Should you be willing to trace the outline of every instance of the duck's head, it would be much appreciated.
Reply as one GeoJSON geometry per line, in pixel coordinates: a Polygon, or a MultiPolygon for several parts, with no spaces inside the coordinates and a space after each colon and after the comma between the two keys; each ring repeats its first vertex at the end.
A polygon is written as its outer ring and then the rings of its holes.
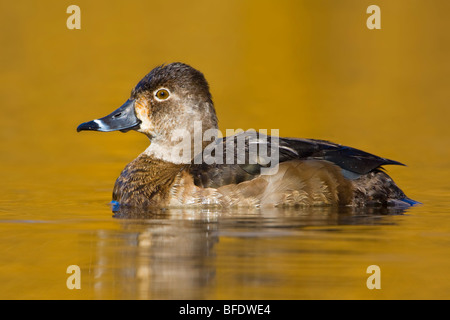
{"type": "Polygon", "coordinates": [[[106,132],[113,131],[119,131],[126,132],[130,130],[135,130],[148,136],[151,141],[151,148],[148,152],[156,152],[163,158],[164,153],[169,152],[172,147],[180,141],[173,137],[174,132],[184,132],[194,138],[194,123],[201,121],[202,134],[209,129],[217,129],[217,120],[207,81],[201,72],[183,63],[173,63],[156,67],[139,82],[132,91],[129,99],[120,107],[105,117],[83,123],[78,126],[77,131],[89,130],[106,132]]]}

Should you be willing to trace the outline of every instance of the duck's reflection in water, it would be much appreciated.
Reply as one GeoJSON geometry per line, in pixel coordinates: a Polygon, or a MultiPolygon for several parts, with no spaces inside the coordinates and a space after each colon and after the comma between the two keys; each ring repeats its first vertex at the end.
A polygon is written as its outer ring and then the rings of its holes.
{"type": "Polygon", "coordinates": [[[374,225],[394,222],[382,218],[386,215],[403,214],[403,209],[366,209],[321,207],[305,209],[239,209],[226,211],[214,209],[178,209],[147,211],[129,209],[116,211],[113,216],[119,219],[121,230],[117,232],[101,231],[97,237],[97,259],[94,270],[96,292],[99,298],[128,299],[207,299],[211,296],[218,296],[215,287],[217,265],[216,246],[222,238],[234,238],[244,242],[246,238],[262,238],[290,236],[301,236],[306,227],[316,226],[359,225],[374,225]]]}

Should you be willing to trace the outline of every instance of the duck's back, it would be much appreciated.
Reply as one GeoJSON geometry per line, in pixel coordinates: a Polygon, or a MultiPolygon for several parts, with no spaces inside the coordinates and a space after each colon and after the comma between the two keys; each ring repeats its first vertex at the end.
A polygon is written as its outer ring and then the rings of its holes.
{"type": "Polygon", "coordinates": [[[283,202],[280,197],[277,201],[272,201],[279,195],[283,193],[287,200],[303,196],[305,204],[334,204],[362,206],[367,205],[375,206],[410,205],[416,202],[408,198],[387,174],[383,170],[384,165],[404,165],[399,162],[374,155],[358,149],[322,140],[272,137],[257,133],[252,134],[241,133],[237,135],[217,140],[215,147],[222,151],[222,164],[214,163],[208,165],[204,162],[191,165],[190,171],[196,185],[202,187],[220,188],[229,185],[233,185],[258,178],[267,181],[269,184],[261,203],[274,203],[288,205],[297,203],[289,200],[283,202]],[[249,163],[251,148],[255,146],[264,147],[266,153],[258,154],[256,158],[261,159],[261,163],[249,163]],[[275,170],[267,170],[268,165],[273,159],[273,152],[276,151],[276,159],[280,166],[275,170]],[[235,161],[231,164],[226,164],[230,151],[235,161]],[[238,155],[245,159],[245,163],[238,164],[238,155]],[[261,177],[261,172],[265,168],[265,177],[261,177]],[[275,173],[280,169],[282,173],[275,173]],[[319,197],[325,200],[318,201],[319,197]],[[294,191],[291,195],[289,189],[294,191]]]}

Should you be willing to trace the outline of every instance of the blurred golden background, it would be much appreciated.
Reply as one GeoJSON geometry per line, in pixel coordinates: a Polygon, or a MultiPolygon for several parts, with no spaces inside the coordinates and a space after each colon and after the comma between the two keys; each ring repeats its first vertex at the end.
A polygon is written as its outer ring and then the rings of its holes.
{"type": "Polygon", "coordinates": [[[2,2],[1,7],[1,104],[4,116],[0,118],[3,160],[15,163],[31,159],[44,165],[79,157],[81,152],[89,156],[82,161],[108,155],[119,145],[130,149],[117,151],[119,156],[127,155],[131,158],[145,148],[148,142],[139,134],[77,135],[74,129],[80,122],[106,115],[126,100],[133,86],[156,65],[177,61],[185,62],[204,72],[210,84],[222,131],[228,128],[280,129],[280,135],[326,139],[362,149],[409,164],[408,177],[416,174],[415,165],[424,164],[430,155],[447,165],[449,157],[448,101],[449,49],[447,10],[450,6],[446,1],[376,1],[381,9],[382,30],[369,30],[366,26],[368,1],[189,1],[76,1],[81,9],[81,30],[68,30],[66,25],[68,1],[32,1],[2,2]]]}
{"type": "MultiPolygon", "coordinates": [[[[126,100],[135,84],[155,66],[176,61],[185,62],[202,71],[209,82],[219,119],[220,129],[279,129],[282,136],[324,139],[350,146],[405,163],[408,167],[389,167],[388,171],[408,196],[425,204],[417,213],[438,212],[449,213],[450,109],[450,38],[450,1],[399,0],[395,1],[332,0],[228,1],[86,1],[19,1],[0,2],[0,129],[1,213],[5,222],[0,227],[3,236],[0,281],[14,297],[40,297],[38,292],[24,284],[31,281],[48,283],[57,269],[43,258],[47,255],[56,256],[71,246],[78,248],[77,254],[85,259],[83,246],[77,242],[77,233],[60,233],[54,229],[71,228],[65,221],[89,218],[102,220],[99,224],[82,224],[84,230],[113,229],[120,228],[110,217],[104,206],[110,199],[113,183],[124,166],[148,146],[147,138],[137,133],[76,133],[77,124],[109,114],[126,100]],[[381,9],[381,30],[370,30],[366,27],[367,7],[376,3],[381,9]],[[68,30],[66,7],[76,3],[81,9],[81,30],[68,30]],[[59,221],[53,228],[48,225],[37,234],[26,225],[10,223],[17,220],[59,221]],[[25,266],[33,263],[41,267],[28,274],[25,266]],[[29,252],[44,252],[42,258],[29,252]]],[[[450,222],[437,218],[430,226],[447,235],[450,222]]],[[[74,297],[65,290],[48,289],[47,297],[74,297]]],[[[437,277],[449,263],[446,259],[436,264],[432,277],[437,277]]],[[[437,245],[434,252],[442,259],[444,255],[437,245]]],[[[436,290],[434,297],[441,297],[444,291],[436,290]]],[[[410,241],[414,240],[416,229],[412,228],[410,241]]],[[[56,264],[66,265],[58,259],[56,264]]]]}

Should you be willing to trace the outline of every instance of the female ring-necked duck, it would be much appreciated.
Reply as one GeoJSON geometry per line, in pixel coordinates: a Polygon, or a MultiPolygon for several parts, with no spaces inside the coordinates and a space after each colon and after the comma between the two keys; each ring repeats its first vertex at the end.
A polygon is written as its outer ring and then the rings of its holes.
{"type": "Polygon", "coordinates": [[[301,206],[324,205],[357,206],[409,206],[417,203],[406,196],[382,169],[382,165],[402,165],[399,162],[379,157],[357,149],[321,140],[286,138],[273,139],[259,134],[246,136],[240,149],[238,139],[243,134],[214,140],[214,151],[209,153],[220,159],[241,159],[235,162],[198,160],[198,154],[205,154],[209,144],[201,139],[200,147],[195,144],[196,124],[201,123],[201,137],[209,131],[218,129],[217,119],[208,84],[201,72],[183,63],[173,63],[157,67],[144,77],[131,92],[131,97],[119,108],[108,116],[79,125],[77,130],[112,131],[118,130],[122,131],[135,130],[148,136],[151,142],[150,146],[124,169],[116,181],[113,193],[113,200],[123,206],[141,207],[218,206],[224,207],[241,206],[301,206]],[[251,150],[254,145],[267,147],[277,158],[278,165],[267,169],[267,163],[258,155],[252,158],[251,150]],[[174,132],[184,132],[187,137],[188,151],[180,157],[179,140],[173,138],[174,132]],[[223,154],[217,155],[219,149],[223,154]]]}

